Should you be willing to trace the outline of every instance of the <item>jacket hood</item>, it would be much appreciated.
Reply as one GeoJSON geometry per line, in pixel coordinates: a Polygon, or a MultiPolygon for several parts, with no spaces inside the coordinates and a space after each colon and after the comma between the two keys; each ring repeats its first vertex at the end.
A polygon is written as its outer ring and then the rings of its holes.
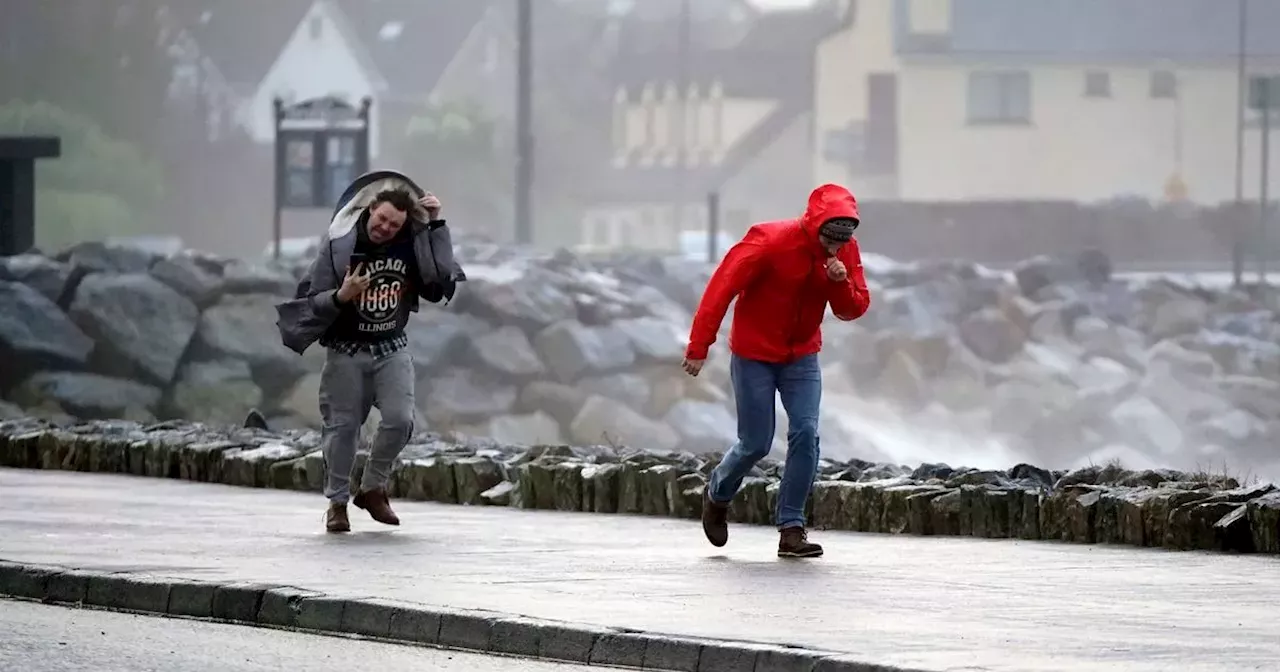
{"type": "Polygon", "coordinates": [[[854,196],[847,188],[834,184],[825,184],[814,189],[810,196],[806,210],[801,220],[801,225],[806,233],[816,236],[820,226],[828,220],[838,217],[860,219],[857,202],[854,196]]]}
{"type": "MultiPolygon", "coordinates": [[[[383,170],[362,175],[353,182],[339,200],[328,229],[328,235],[331,240],[339,238],[350,232],[359,220],[363,212],[378,193],[388,190],[404,191],[414,195],[415,201],[425,195],[424,191],[408,177],[395,171],[383,170]]],[[[413,212],[408,213],[411,219],[427,222],[427,212],[416,205],[413,212]]]]}

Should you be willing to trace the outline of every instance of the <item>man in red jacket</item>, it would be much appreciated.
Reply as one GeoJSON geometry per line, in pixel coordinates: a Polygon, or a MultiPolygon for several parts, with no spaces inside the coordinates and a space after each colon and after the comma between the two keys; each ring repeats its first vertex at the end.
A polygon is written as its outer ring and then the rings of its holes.
{"type": "Polygon", "coordinates": [[[707,539],[718,548],[728,541],[727,514],[729,505],[751,468],[769,453],[775,432],[775,393],[779,395],[788,418],[788,449],[774,519],[780,534],[778,556],[799,558],[820,557],[824,549],[808,541],[805,529],[805,506],[817,473],[819,409],[822,387],[818,353],[821,348],[821,324],[829,304],[836,317],[849,322],[866,313],[871,302],[854,231],[860,222],[856,199],[846,188],[828,183],[813,190],[802,218],[752,225],[742,240],[730,249],[712,276],[695,315],[683,367],[690,376],[699,375],[731,300],[738,298],[729,339],[731,376],[738,416],[738,439],[711,474],[704,497],[702,521],[707,539]]]}

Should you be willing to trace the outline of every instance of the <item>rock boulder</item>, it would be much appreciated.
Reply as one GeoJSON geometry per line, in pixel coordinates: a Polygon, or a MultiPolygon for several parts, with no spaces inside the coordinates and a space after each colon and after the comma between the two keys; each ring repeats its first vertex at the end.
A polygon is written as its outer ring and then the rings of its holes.
{"type": "Polygon", "coordinates": [[[199,311],[191,301],[148,275],[139,273],[120,275],[93,272],[82,280],[68,311],[73,321],[103,349],[105,370],[120,376],[136,376],[155,385],[167,385],[173,378],[200,320],[199,311]]]}

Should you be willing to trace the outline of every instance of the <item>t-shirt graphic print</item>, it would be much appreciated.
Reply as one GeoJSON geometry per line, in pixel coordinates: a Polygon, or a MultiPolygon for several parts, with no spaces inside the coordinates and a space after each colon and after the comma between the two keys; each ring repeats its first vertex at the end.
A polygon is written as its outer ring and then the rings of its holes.
{"type": "Polygon", "coordinates": [[[329,336],[336,340],[363,342],[375,342],[398,337],[403,331],[409,319],[407,296],[416,290],[416,271],[411,241],[394,243],[374,254],[369,254],[361,265],[360,272],[369,277],[369,283],[365,291],[345,306],[337,321],[330,330],[329,336]]]}
{"type": "Polygon", "coordinates": [[[364,271],[370,278],[370,284],[354,303],[359,320],[358,330],[367,333],[381,333],[395,330],[398,313],[402,298],[406,290],[409,274],[407,262],[395,257],[391,257],[368,262],[364,271]]]}

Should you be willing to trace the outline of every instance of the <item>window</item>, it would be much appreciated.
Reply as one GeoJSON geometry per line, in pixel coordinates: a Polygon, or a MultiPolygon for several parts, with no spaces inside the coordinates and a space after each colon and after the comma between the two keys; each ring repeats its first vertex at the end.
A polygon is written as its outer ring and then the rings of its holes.
{"type": "Polygon", "coordinates": [[[486,41],[483,70],[486,74],[491,75],[497,72],[502,52],[497,37],[491,37],[486,41]]]}
{"type": "Polygon", "coordinates": [[[613,109],[613,131],[612,136],[615,153],[621,154],[628,151],[628,103],[626,90],[620,87],[615,93],[613,109]]]}
{"type": "Polygon", "coordinates": [[[315,147],[311,139],[288,140],[285,150],[286,160],[286,202],[296,207],[310,207],[315,201],[314,187],[315,147]]]}
{"type": "Polygon", "coordinates": [[[700,111],[701,97],[696,85],[691,85],[687,93],[684,109],[686,128],[686,155],[691,156],[695,153],[691,150],[701,147],[701,116],[700,111]]]}
{"type": "Polygon", "coordinates": [[[1273,130],[1280,133],[1280,75],[1255,75],[1250,77],[1247,93],[1245,127],[1249,129],[1261,129],[1264,119],[1264,107],[1269,108],[1268,120],[1273,130]]]}
{"type": "Polygon", "coordinates": [[[383,24],[379,31],[378,36],[381,41],[388,42],[392,42],[398,39],[403,33],[405,27],[403,22],[399,21],[390,21],[383,24]]]}
{"type": "Polygon", "coordinates": [[[1029,73],[1022,71],[989,71],[970,73],[968,85],[968,119],[971,124],[1029,124],[1031,115],[1031,81],[1029,73]]]}
{"type": "Polygon", "coordinates": [[[668,130],[663,149],[667,151],[669,158],[673,159],[684,150],[687,140],[684,134],[686,130],[684,125],[684,121],[681,95],[676,86],[673,82],[669,82],[664,86],[663,95],[663,103],[666,110],[666,122],[668,130]]]}
{"type": "Polygon", "coordinates": [[[1104,71],[1091,71],[1085,73],[1085,89],[1084,96],[1092,98],[1107,98],[1111,97],[1111,82],[1109,73],[1104,71]]]}
{"type": "Polygon", "coordinates": [[[335,201],[340,198],[347,187],[357,176],[355,170],[355,138],[350,136],[328,137],[325,155],[325,166],[327,175],[328,201],[335,201]]]}
{"type": "Polygon", "coordinates": [[[1249,78],[1246,103],[1250,110],[1259,111],[1265,108],[1280,109],[1280,75],[1254,75],[1249,78]]]}
{"type": "Polygon", "coordinates": [[[612,246],[615,236],[615,222],[609,213],[604,212],[590,213],[584,217],[583,224],[582,242],[590,249],[600,249],[612,246]]]}
{"type": "Polygon", "coordinates": [[[1176,75],[1170,71],[1156,71],[1152,73],[1150,81],[1150,97],[1163,99],[1174,98],[1177,96],[1177,82],[1176,75]]]}
{"type": "Polygon", "coordinates": [[[657,108],[656,95],[652,85],[646,84],[641,95],[641,102],[644,113],[644,139],[642,144],[645,150],[653,150],[658,138],[657,119],[657,108]]]}
{"type": "Polygon", "coordinates": [[[723,151],[724,147],[723,129],[724,113],[724,96],[722,83],[718,81],[712,85],[710,94],[711,102],[711,113],[709,123],[709,148],[716,153],[723,151]]]}

